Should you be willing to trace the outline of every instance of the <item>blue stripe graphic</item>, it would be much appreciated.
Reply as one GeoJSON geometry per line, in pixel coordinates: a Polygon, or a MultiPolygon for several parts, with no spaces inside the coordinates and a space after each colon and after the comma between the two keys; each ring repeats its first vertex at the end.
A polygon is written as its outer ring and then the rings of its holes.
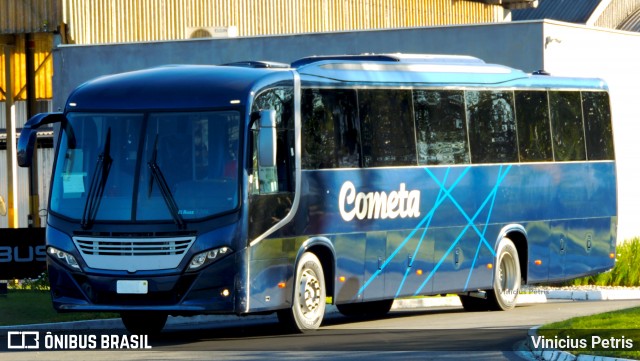
{"type": "Polygon", "coordinates": [[[440,189],[435,202],[432,208],[403,241],[385,261],[378,270],[374,272],[358,291],[358,295],[362,295],[364,291],[386,268],[402,249],[423,225],[425,226],[413,255],[411,261],[397,290],[395,296],[398,297],[404,285],[421,246],[427,233],[432,220],[436,212],[446,199],[449,199],[467,221],[467,224],[436,265],[421,285],[417,289],[414,294],[418,295],[437,271],[451,252],[460,241],[468,229],[472,228],[477,233],[480,238],[472,266],[465,285],[465,290],[469,283],[473,269],[476,263],[480,250],[483,244],[495,257],[495,252],[492,247],[486,239],[485,235],[493,210],[498,188],[505,178],[511,168],[511,164],[504,169],[503,166],[499,166],[498,177],[496,183],[479,208],[471,218],[451,194],[456,187],[469,171],[471,167],[465,168],[452,185],[448,189],[445,185],[449,175],[451,167],[447,169],[442,182],[426,167],[424,170],[440,189]],[[484,223],[484,228],[481,232],[474,223],[477,218],[487,205],[490,204],[487,218],[484,223]]]}
{"type": "MultiPolygon", "coordinates": [[[[435,212],[439,206],[443,203],[446,198],[442,197],[441,199],[437,200],[432,209],[428,213],[411,232],[396,249],[385,261],[382,265],[363,285],[358,291],[358,295],[361,295],[364,291],[387,266],[395,257],[408,242],[422,225],[427,221],[432,218],[435,212]]],[[[449,190],[453,190],[459,183],[469,171],[472,167],[467,167],[456,180],[452,185],[449,190]]]]}

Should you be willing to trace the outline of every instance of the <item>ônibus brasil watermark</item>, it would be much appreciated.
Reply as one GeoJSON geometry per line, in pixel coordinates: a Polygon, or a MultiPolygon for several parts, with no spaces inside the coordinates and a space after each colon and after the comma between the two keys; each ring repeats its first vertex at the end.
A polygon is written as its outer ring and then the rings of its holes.
{"type": "Polygon", "coordinates": [[[55,334],[51,332],[29,331],[9,331],[7,334],[7,349],[12,350],[110,350],[127,349],[131,350],[140,349],[151,349],[148,335],[108,334],[55,334]]]}

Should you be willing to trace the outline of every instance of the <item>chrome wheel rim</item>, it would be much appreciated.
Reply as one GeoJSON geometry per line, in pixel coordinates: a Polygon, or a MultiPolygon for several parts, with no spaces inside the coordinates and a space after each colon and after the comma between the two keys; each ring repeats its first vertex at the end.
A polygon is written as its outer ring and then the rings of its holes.
{"type": "Polygon", "coordinates": [[[511,254],[505,252],[500,259],[498,277],[498,287],[503,299],[508,302],[512,302],[516,299],[519,288],[519,281],[517,275],[516,263],[511,254]]]}
{"type": "Polygon", "coordinates": [[[302,272],[300,279],[299,303],[300,309],[305,318],[312,320],[317,318],[320,309],[322,292],[320,283],[316,275],[312,270],[307,269],[302,272]]]}

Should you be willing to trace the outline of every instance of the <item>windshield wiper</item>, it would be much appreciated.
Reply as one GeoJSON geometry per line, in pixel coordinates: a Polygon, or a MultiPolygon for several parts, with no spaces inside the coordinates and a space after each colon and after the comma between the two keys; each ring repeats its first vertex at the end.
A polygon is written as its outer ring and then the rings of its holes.
{"type": "Polygon", "coordinates": [[[81,226],[84,230],[90,228],[97,214],[104,190],[106,182],[112,163],[112,159],[110,156],[110,148],[111,128],[108,128],[103,149],[103,150],[98,156],[97,163],[92,176],[91,182],[88,190],[87,197],[81,221],[81,226]]]}
{"type": "Polygon", "coordinates": [[[172,194],[169,186],[157,162],[157,151],[158,135],[156,135],[152,156],[148,163],[152,176],[149,181],[148,195],[150,197],[154,179],[158,184],[158,186],[164,200],[173,218],[179,229],[185,229],[185,223],[179,212],[175,199],[172,194]]]}

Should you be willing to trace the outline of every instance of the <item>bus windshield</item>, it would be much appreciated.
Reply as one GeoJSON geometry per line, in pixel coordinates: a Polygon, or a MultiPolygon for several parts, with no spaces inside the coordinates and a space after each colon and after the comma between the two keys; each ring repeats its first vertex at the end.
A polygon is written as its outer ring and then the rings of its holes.
{"type": "Polygon", "coordinates": [[[200,219],[230,211],[238,207],[239,201],[238,166],[240,114],[236,111],[211,111],[205,112],[161,113],[88,113],[72,112],[67,114],[67,122],[62,128],[58,159],[53,175],[51,211],[66,217],[79,220],[85,229],[94,221],[174,221],[180,225],[184,220],[200,219]]]}

